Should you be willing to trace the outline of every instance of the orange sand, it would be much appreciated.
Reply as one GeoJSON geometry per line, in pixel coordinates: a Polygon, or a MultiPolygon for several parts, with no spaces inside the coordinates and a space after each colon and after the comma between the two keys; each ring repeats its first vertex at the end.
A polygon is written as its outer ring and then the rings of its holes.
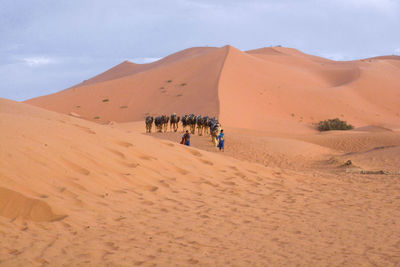
{"type": "MultiPolygon", "coordinates": [[[[400,205],[398,175],[365,175],[344,170],[339,161],[329,161],[329,154],[338,156],[339,152],[325,146],[337,137],[335,133],[315,134],[316,144],[299,140],[307,135],[283,136],[277,137],[265,132],[231,128],[227,128],[227,149],[224,155],[214,152],[207,137],[193,136],[193,149],[176,143],[181,133],[151,134],[163,138],[171,138],[173,142],[144,135],[144,123],[101,125],[0,98],[0,193],[0,264],[6,266],[25,265],[116,265],[120,266],[145,265],[241,265],[254,266],[277,265],[396,265],[400,262],[399,228],[400,205]],[[240,159],[247,154],[256,163],[262,154],[257,148],[261,143],[272,157],[270,167],[240,159]],[[243,137],[256,136],[243,152],[243,137]],[[195,146],[201,146],[211,151],[198,150],[195,146]]],[[[394,144],[400,139],[393,137],[394,144]]]]}
{"type": "Polygon", "coordinates": [[[193,48],[184,50],[153,63],[140,65],[127,61],[99,75],[61,92],[25,101],[31,105],[0,99],[0,266],[62,265],[71,266],[187,266],[191,265],[210,266],[285,266],[289,265],[324,266],[396,266],[400,264],[400,197],[400,105],[400,65],[398,57],[387,56],[348,62],[337,62],[306,54],[291,48],[273,47],[244,52],[230,46],[219,48],[193,48]],[[177,144],[183,132],[144,134],[144,116],[172,112],[215,115],[219,117],[226,132],[226,151],[218,152],[212,145],[209,137],[193,135],[191,148],[177,144]],[[317,132],[313,123],[335,117],[343,118],[357,127],[351,131],[317,132]]]}
{"type": "Polygon", "coordinates": [[[147,64],[136,64],[129,62],[124,62],[108,71],[71,88],[58,93],[33,99],[25,102],[66,114],[73,112],[86,119],[101,122],[115,121],[120,122],[138,121],[149,115],[169,114],[175,112],[179,114],[190,113],[218,116],[225,126],[281,132],[311,132],[310,125],[319,121],[336,117],[346,120],[356,126],[374,125],[383,127],[400,129],[400,95],[398,89],[400,85],[400,59],[395,56],[380,57],[356,61],[338,62],[306,54],[295,49],[280,47],[273,47],[243,52],[231,46],[227,46],[220,48],[199,47],[187,49],[155,62],[147,64]]]}

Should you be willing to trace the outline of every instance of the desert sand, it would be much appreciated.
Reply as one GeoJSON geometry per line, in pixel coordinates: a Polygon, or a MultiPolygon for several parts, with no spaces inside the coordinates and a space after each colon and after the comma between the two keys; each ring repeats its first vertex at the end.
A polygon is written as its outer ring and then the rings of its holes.
{"type": "Polygon", "coordinates": [[[61,92],[20,103],[0,98],[0,265],[9,266],[130,266],[134,265],[151,266],[279,266],[286,265],[396,266],[400,264],[400,197],[400,90],[399,61],[397,57],[381,57],[349,62],[337,62],[305,54],[297,50],[283,47],[272,47],[244,52],[230,46],[219,48],[190,48],[153,63],[140,65],[127,61],[99,75],[61,92]],[[192,148],[178,144],[183,132],[145,133],[144,116],[173,112],[218,116],[226,133],[226,150],[218,152],[208,136],[192,135],[192,148]],[[314,122],[335,117],[345,119],[357,127],[350,131],[317,132],[314,122]]]}
{"type": "Polygon", "coordinates": [[[281,132],[310,132],[310,124],[336,117],[349,121],[357,127],[369,125],[400,129],[399,91],[400,79],[400,57],[381,57],[345,62],[338,62],[302,53],[296,49],[281,47],[271,47],[244,52],[232,46],[225,46],[220,48],[201,47],[184,50],[153,63],[141,65],[125,62],[95,77],[73,87],[57,93],[28,100],[27,103],[65,114],[75,113],[86,119],[103,123],[111,121],[126,122],[143,120],[146,115],[170,114],[174,112],[179,114],[192,113],[219,117],[225,126],[281,132]]]}

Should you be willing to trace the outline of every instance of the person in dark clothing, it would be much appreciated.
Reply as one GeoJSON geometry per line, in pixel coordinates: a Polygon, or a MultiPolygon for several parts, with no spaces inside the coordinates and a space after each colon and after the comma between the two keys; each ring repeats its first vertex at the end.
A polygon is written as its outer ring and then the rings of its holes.
{"type": "Polygon", "coordinates": [[[218,147],[220,151],[222,151],[220,150],[224,151],[224,133],[222,129],[221,130],[221,131],[218,137],[217,136],[218,142],[218,147]]]}
{"type": "Polygon", "coordinates": [[[187,129],[185,133],[182,137],[181,144],[183,144],[189,146],[190,146],[190,134],[188,130],[187,129]]]}

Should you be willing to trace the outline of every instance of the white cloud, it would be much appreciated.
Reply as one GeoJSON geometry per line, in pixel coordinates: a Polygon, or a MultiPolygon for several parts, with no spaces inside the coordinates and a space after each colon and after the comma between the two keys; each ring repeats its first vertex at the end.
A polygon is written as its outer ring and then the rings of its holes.
{"type": "Polygon", "coordinates": [[[400,48],[397,48],[393,51],[397,54],[400,54],[400,48]]]}
{"type": "Polygon", "coordinates": [[[140,64],[144,64],[154,62],[159,60],[162,58],[154,57],[145,57],[141,58],[134,58],[133,57],[132,62],[140,64]]]}
{"type": "Polygon", "coordinates": [[[397,0],[337,0],[338,2],[339,3],[346,6],[350,6],[358,8],[366,8],[388,12],[395,10],[398,5],[398,4],[397,0]]]}
{"type": "Polygon", "coordinates": [[[31,57],[23,58],[23,62],[27,65],[32,66],[36,66],[47,65],[53,63],[55,63],[55,60],[51,58],[46,57],[42,57],[41,56],[37,57],[31,57]]]}

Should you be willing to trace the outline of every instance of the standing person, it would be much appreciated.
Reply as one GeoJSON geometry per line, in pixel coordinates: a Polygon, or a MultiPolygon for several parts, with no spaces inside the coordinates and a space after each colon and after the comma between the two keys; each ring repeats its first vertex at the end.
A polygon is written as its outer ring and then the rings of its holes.
{"type": "Polygon", "coordinates": [[[182,137],[181,144],[183,144],[189,146],[190,146],[190,134],[188,130],[187,129],[185,133],[182,137]]]}
{"type": "Polygon", "coordinates": [[[221,131],[218,137],[217,136],[218,142],[218,147],[220,151],[222,151],[220,150],[224,151],[224,133],[222,128],[221,131]]]}

